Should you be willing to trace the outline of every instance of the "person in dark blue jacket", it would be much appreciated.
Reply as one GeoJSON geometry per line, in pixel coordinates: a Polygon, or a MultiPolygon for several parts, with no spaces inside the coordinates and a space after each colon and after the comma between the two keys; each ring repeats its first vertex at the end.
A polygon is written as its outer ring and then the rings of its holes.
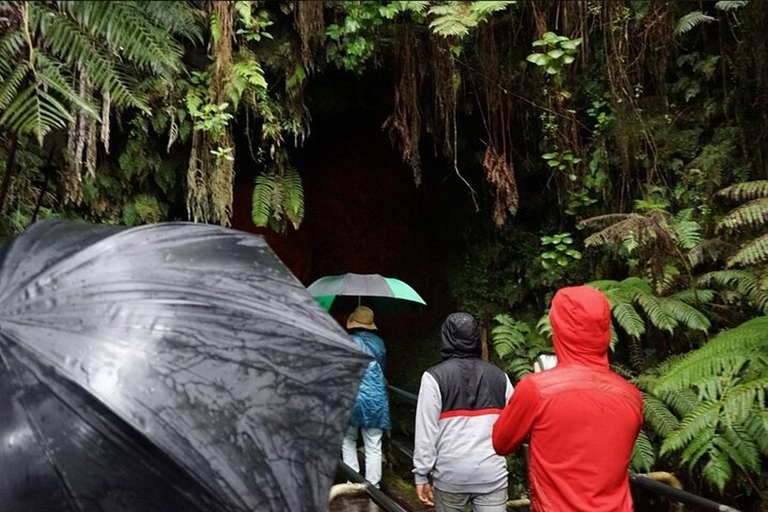
{"type": "Polygon", "coordinates": [[[343,461],[352,469],[359,472],[359,467],[356,450],[357,446],[358,431],[362,432],[365,454],[365,477],[374,487],[379,487],[382,474],[382,440],[383,430],[391,429],[391,423],[386,383],[384,375],[386,352],[384,341],[374,331],[378,330],[375,324],[373,311],[368,307],[360,306],[348,317],[347,326],[352,340],[367,354],[373,358],[364,373],[349,422],[349,427],[343,441],[342,450],[343,461]]]}

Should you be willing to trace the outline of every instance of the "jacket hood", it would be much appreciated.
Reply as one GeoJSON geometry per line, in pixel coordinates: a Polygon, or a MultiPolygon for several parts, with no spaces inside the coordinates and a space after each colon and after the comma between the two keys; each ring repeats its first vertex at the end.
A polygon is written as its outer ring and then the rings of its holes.
{"type": "Polygon", "coordinates": [[[558,358],[559,364],[575,364],[608,368],[607,354],[611,336],[611,307],[605,295],[595,289],[585,286],[579,286],[560,289],[553,299],[549,316],[553,334],[555,352],[558,358]]]}
{"type": "Polygon", "coordinates": [[[455,313],[448,316],[441,328],[441,337],[442,341],[441,354],[443,359],[458,358],[480,357],[481,353],[479,330],[477,323],[472,315],[465,313],[455,313]]]}

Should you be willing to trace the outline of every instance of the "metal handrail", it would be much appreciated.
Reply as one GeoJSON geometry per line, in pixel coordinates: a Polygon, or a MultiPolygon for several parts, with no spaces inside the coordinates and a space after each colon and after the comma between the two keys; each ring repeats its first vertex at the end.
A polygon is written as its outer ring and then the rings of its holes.
{"type": "MultiPolygon", "coordinates": [[[[629,480],[631,485],[650,491],[674,502],[682,503],[696,507],[704,512],[739,512],[736,508],[721,504],[662,482],[661,480],[669,481],[668,474],[652,473],[647,475],[630,473],[629,480]]],[[[415,404],[417,400],[417,395],[390,385],[388,387],[391,393],[415,404]]],[[[391,439],[391,444],[401,452],[412,455],[412,451],[397,441],[391,439]]],[[[518,505],[524,505],[520,499],[516,501],[521,501],[518,505]]]]}
{"type": "Polygon", "coordinates": [[[368,484],[365,490],[365,492],[372,501],[388,512],[407,512],[405,509],[379,489],[368,483],[363,476],[359,474],[342,461],[338,462],[338,470],[342,477],[355,483],[368,484]]]}

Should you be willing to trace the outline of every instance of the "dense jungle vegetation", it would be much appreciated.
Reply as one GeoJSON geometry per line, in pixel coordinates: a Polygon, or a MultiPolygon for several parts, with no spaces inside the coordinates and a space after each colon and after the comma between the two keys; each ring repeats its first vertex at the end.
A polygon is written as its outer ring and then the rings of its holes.
{"type": "Polygon", "coordinates": [[[305,216],[304,170],[294,157],[311,133],[314,119],[306,94],[312,83],[325,77],[343,82],[373,75],[387,82],[389,113],[381,128],[418,189],[440,180],[452,180],[463,188],[449,214],[460,218],[462,246],[444,263],[455,305],[480,317],[497,362],[516,378],[530,371],[533,356],[551,347],[545,309],[557,287],[587,283],[605,292],[613,306],[613,367],[644,391],[646,423],[633,455],[633,470],[673,470],[690,489],[752,511],[766,506],[768,446],[768,232],[768,2],[753,1],[548,1],[166,2],[0,2],[0,231],[9,237],[41,218],[62,217],[130,226],[172,219],[230,225],[236,169],[251,169],[253,223],[282,234],[300,230],[305,216]]]}

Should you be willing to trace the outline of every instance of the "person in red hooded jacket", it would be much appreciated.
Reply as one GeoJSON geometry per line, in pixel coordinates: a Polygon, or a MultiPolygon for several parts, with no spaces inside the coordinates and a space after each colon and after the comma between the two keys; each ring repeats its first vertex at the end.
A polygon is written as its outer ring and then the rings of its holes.
{"type": "Polygon", "coordinates": [[[529,481],[532,494],[532,512],[633,512],[633,503],[629,488],[628,470],[632,449],[642,423],[642,396],[636,388],[610,370],[607,356],[610,340],[611,309],[606,297],[597,290],[584,286],[560,289],[554,297],[549,314],[558,364],[554,369],[523,377],[493,428],[492,441],[497,454],[506,455],[515,450],[528,438],[530,447],[529,481]]]}

